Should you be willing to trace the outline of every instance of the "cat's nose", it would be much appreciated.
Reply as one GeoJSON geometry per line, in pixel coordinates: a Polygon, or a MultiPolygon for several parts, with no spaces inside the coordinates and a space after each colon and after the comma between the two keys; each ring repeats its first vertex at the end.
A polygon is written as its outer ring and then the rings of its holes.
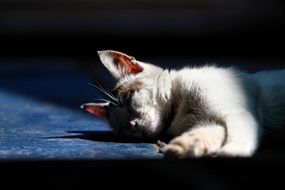
{"type": "Polygon", "coordinates": [[[130,127],[133,129],[137,129],[137,125],[138,126],[136,121],[135,120],[131,120],[133,121],[130,121],[130,127]]]}

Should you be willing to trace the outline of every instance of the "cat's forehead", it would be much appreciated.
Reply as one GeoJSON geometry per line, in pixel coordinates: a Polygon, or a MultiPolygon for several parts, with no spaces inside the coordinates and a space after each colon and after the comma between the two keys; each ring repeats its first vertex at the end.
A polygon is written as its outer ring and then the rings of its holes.
{"type": "Polygon", "coordinates": [[[119,97],[126,96],[124,95],[129,94],[134,91],[137,90],[141,89],[143,86],[143,82],[139,80],[134,80],[132,81],[127,81],[118,83],[115,89],[117,96],[119,97]]]}

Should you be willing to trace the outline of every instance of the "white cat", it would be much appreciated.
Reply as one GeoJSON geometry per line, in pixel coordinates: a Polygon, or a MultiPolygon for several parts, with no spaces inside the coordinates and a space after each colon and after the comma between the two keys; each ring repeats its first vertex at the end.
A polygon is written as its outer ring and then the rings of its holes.
{"type": "Polygon", "coordinates": [[[285,124],[285,70],[248,74],[232,68],[221,68],[213,66],[207,66],[195,68],[186,68],[179,70],[165,70],[159,67],[136,60],[132,57],[120,52],[110,50],[97,52],[104,65],[118,81],[114,93],[109,95],[112,100],[104,103],[91,103],[83,104],[82,108],[94,115],[107,118],[115,133],[138,137],[154,137],[163,133],[174,136],[170,142],[162,147],[162,152],[166,155],[182,158],[189,157],[197,157],[213,155],[224,156],[251,156],[257,148],[265,127],[278,127],[285,124]]]}

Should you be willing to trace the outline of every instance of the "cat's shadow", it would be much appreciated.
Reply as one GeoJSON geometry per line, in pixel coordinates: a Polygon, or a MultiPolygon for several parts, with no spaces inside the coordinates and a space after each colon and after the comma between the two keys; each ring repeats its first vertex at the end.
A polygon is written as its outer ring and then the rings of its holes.
{"type": "Polygon", "coordinates": [[[139,138],[120,136],[116,135],[111,131],[66,131],[69,135],[46,137],[49,139],[80,139],[92,141],[108,142],[127,143],[155,143],[158,141],[156,140],[161,140],[165,142],[168,141],[169,141],[169,137],[163,136],[164,137],[152,138],[139,138]]]}

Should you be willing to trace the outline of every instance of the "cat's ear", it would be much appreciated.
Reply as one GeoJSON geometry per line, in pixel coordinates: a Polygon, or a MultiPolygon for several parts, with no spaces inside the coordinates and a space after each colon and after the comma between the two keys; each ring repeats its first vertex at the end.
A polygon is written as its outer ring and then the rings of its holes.
{"type": "Polygon", "coordinates": [[[82,109],[96,116],[106,118],[108,114],[108,113],[107,109],[109,105],[109,102],[105,102],[107,103],[86,103],[81,105],[81,109],[82,109]]]}
{"type": "Polygon", "coordinates": [[[98,51],[98,56],[99,54],[100,59],[103,64],[111,73],[117,79],[125,76],[131,74],[135,74],[139,73],[143,71],[143,67],[136,61],[134,57],[130,56],[120,52],[111,50],[107,50],[105,51],[98,51]]]}

